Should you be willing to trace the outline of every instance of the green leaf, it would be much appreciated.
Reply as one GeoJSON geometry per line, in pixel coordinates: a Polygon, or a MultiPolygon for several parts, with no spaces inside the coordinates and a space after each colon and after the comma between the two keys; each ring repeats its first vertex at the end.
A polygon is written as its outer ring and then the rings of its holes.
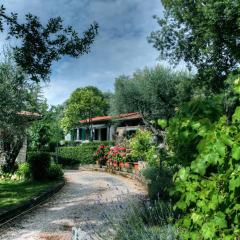
{"type": "Polygon", "coordinates": [[[179,170],[178,175],[181,180],[185,181],[187,179],[189,172],[189,168],[183,168],[179,170]]]}
{"type": "Polygon", "coordinates": [[[238,106],[235,111],[235,112],[232,117],[233,122],[240,121],[240,107],[238,106]]]}
{"type": "Polygon", "coordinates": [[[163,127],[163,129],[167,127],[167,121],[164,119],[160,119],[158,120],[158,124],[162,129],[163,127]]]}
{"type": "Polygon", "coordinates": [[[192,162],[191,167],[192,171],[199,174],[203,176],[205,174],[207,166],[205,162],[201,161],[203,159],[199,159],[201,160],[195,161],[192,162]]]}
{"type": "Polygon", "coordinates": [[[238,145],[234,144],[232,150],[232,158],[236,160],[239,160],[240,158],[240,147],[238,145]]]}
{"type": "Polygon", "coordinates": [[[178,208],[182,210],[186,209],[187,205],[185,201],[186,200],[180,200],[182,201],[178,201],[175,206],[175,209],[178,208]]]}
{"type": "Polygon", "coordinates": [[[220,228],[226,228],[227,226],[226,215],[222,212],[217,212],[214,217],[214,221],[218,227],[218,228],[222,229],[220,228]]]}
{"type": "Polygon", "coordinates": [[[201,124],[198,122],[193,122],[195,123],[191,123],[193,124],[191,125],[194,130],[196,130],[200,128],[201,124]]]}
{"type": "Polygon", "coordinates": [[[215,146],[214,146],[218,154],[223,157],[225,156],[225,146],[221,141],[217,141],[215,144],[215,146]]]}
{"type": "Polygon", "coordinates": [[[234,189],[240,187],[240,175],[239,177],[231,179],[229,182],[229,189],[232,191],[236,190],[234,189]]]}
{"type": "Polygon", "coordinates": [[[191,218],[193,222],[199,225],[202,224],[202,215],[198,214],[194,212],[193,214],[192,212],[191,218]]]}
{"type": "Polygon", "coordinates": [[[201,231],[204,238],[207,239],[211,239],[215,236],[216,228],[215,224],[211,222],[206,222],[208,223],[203,224],[201,231]]]}

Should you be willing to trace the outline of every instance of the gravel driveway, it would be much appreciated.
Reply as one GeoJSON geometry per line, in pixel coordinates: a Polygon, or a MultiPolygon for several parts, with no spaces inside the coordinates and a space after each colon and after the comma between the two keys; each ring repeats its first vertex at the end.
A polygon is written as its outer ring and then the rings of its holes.
{"type": "Polygon", "coordinates": [[[144,190],[143,187],[133,180],[101,172],[84,171],[74,170],[69,170],[65,172],[67,183],[62,190],[45,203],[41,205],[29,213],[11,222],[0,229],[0,240],[71,240],[71,235],[72,227],[77,227],[89,236],[94,236],[95,232],[102,231],[105,220],[103,213],[112,211],[119,219],[123,210],[113,207],[115,203],[120,201],[124,206],[130,197],[134,195],[144,194],[144,190]]]}

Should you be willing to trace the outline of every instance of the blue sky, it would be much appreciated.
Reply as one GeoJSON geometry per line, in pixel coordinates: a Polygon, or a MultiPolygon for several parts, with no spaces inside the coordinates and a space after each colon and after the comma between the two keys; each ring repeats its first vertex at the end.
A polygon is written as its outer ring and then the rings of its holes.
{"type": "MultiPolygon", "coordinates": [[[[40,17],[44,23],[51,17],[61,16],[67,25],[72,25],[75,29],[81,33],[95,20],[100,26],[99,33],[91,49],[91,53],[80,58],[76,59],[65,57],[60,61],[53,64],[52,69],[51,82],[46,86],[44,86],[44,94],[47,98],[50,104],[59,104],[66,100],[75,88],[90,85],[98,86],[102,91],[113,91],[115,78],[122,74],[131,74],[137,69],[147,66],[151,67],[157,64],[158,53],[146,40],[147,36],[154,30],[158,29],[156,22],[152,17],[154,15],[162,15],[162,8],[160,0],[2,0],[3,4],[7,8],[7,12],[18,12],[21,21],[25,14],[29,12],[40,17]]],[[[3,36],[0,41],[3,43],[3,36]]]]}

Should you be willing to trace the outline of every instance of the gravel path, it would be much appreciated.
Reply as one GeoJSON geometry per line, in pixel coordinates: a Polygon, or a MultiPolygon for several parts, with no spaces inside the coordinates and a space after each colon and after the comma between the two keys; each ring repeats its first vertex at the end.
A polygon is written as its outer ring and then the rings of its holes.
{"type": "Polygon", "coordinates": [[[87,233],[86,236],[94,236],[95,232],[102,231],[105,220],[102,213],[114,211],[114,215],[120,217],[122,212],[121,208],[115,208],[113,204],[119,204],[120,201],[123,206],[125,206],[131,196],[139,195],[144,193],[143,187],[133,180],[101,172],[84,171],[74,170],[68,170],[65,174],[67,182],[63,189],[48,201],[25,215],[0,228],[0,240],[71,240],[71,235],[72,227],[79,227],[83,233],[87,233]]]}

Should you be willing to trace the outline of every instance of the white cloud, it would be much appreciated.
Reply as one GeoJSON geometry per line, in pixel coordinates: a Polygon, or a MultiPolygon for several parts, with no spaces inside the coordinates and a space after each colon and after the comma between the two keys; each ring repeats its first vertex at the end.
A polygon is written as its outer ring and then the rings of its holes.
{"type": "Polygon", "coordinates": [[[63,102],[75,88],[88,85],[94,85],[103,90],[113,90],[114,79],[121,74],[131,74],[138,68],[155,65],[158,53],[146,40],[147,36],[158,27],[152,16],[156,14],[158,15],[162,14],[162,8],[160,0],[82,0],[20,0],[4,0],[3,4],[7,7],[7,11],[18,12],[21,20],[26,13],[30,12],[40,17],[43,22],[46,22],[48,18],[60,15],[64,19],[65,23],[73,25],[78,31],[82,31],[88,27],[94,20],[98,22],[100,26],[100,31],[93,46],[90,54],[85,55],[78,59],[66,57],[57,63],[53,63],[51,81],[48,87],[45,88],[44,92],[50,104],[58,104],[63,102]]]}

